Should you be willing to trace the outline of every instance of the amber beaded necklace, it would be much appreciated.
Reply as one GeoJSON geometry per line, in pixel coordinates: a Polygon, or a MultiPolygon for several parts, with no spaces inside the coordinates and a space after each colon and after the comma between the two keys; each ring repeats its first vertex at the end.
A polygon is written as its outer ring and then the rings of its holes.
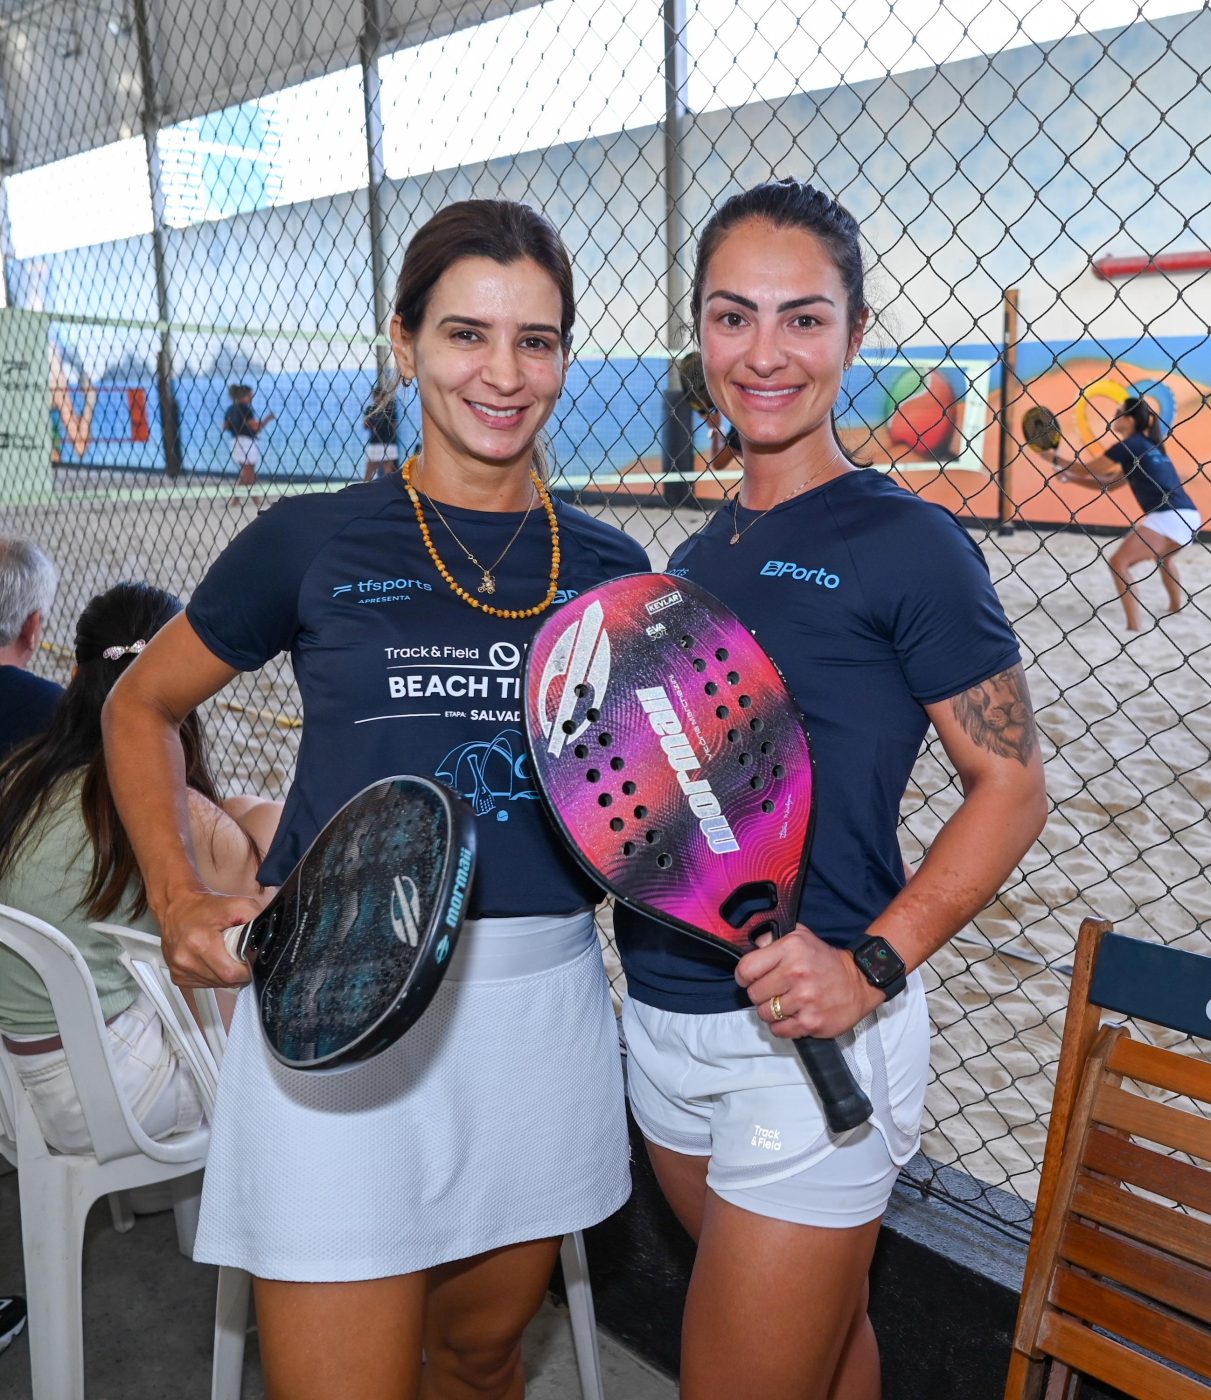
{"type": "Polygon", "coordinates": [[[414,456],[405,463],[401,473],[403,484],[413,505],[424,544],[440,576],[460,599],[474,608],[492,616],[514,619],[525,619],[539,614],[548,608],[556,597],[561,559],[558,523],[553,503],[549,493],[537,472],[531,470],[531,480],[548,518],[551,540],[551,563],[548,589],[542,601],[528,609],[501,609],[481,601],[459,585],[452,575],[436,549],[425,517],[420,495],[411,480],[413,470],[420,458],[414,456]]]}

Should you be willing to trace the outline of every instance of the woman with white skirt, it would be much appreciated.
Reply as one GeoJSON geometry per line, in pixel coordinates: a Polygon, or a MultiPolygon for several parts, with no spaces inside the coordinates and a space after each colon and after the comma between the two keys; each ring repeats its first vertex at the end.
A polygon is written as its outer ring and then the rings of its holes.
{"type": "Polygon", "coordinates": [[[520,726],[520,658],[538,619],[570,594],[647,565],[642,550],[620,533],[551,498],[537,438],[564,386],[574,313],[570,261],[553,227],[529,207],[500,201],[466,201],[436,214],[409,243],[396,291],[391,340],[402,379],[419,386],[423,450],[398,473],[336,493],[289,498],[258,517],[216,560],[181,618],[148,647],[107,708],[107,741],[117,803],[131,833],[176,978],[184,985],[236,986],[249,974],[223,951],[221,931],[252,916],[255,905],[204,887],[182,840],[172,716],[288,650],[303,698],[305,724],[294,783],[260,879],[279,884],[328,818],[363,785],[396,772],[434,776],[469,799],[478,817],[478,867],[470,917],[445,981],[419,1023],[391,1050],[342,1074],[287,1071],[266,1052],[250,994],[241,995],[223,1067],[196,1257],[253,1272],[267,1395],[298,1400],[521,1399],[520,1335],[543,1298],[562,1235],[608,1217],[629,1194],[628,1152],[615,1027],[590,911],[599,894],[569,858],[546,820],[529,775],[520,726]]]}

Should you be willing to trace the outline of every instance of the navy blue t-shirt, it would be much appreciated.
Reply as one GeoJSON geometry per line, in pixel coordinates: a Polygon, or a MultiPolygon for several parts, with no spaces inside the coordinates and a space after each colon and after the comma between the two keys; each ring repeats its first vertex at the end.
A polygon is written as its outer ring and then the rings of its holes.
{"type": "Polygon", "coordinates": [[[241,402],[230,404],[224,416],[224,430],[231,433],[233,437],[245,437],[254,438],[256,434],[251,425],[255,418],[251,405],[241,402]]]}
{"type": "MultiPolygon", "coordinates": [[[[740,542],[732,547],[733,513],[727,506],[673,554],[669,568],[714,592],[747,622],[781,669],[806,719],[816,763],[815,822],[810,864],[800,903],[800,919],[819,936],[839,946],[854,946],[905,884],[897,833],[899,806],[929,724],[923,706],[952,697],[1015,665],[1021,657],[979,549],[950,513],[913,495],[871,469],[847,473],[761,515],[739,509],[740,542]]],[[[729,1011],[751,1005],[734,980],[735,959],[619,906],[614,924],[630,996],[661,1009],[698,1013],[729,1011]]]]}
{"type": "Polygon", "coordinates": [[[5,757],[16,745],[45,732],[64,690],[60,685],[15,666],[0,666],[0,758],[5,757]]]}
{"type": "MultiPolygon", "coordinates": [[[[478,818],[478,864],[470,912],[476,917],[567,913],[597,901],[599,892],[568,855],[546,817],[530,774],[523,740],[521,664],[524,647],[545,614],[522,620],[488,617],[451,593],[425,549],[411,504],[397,474],[335,493],[286,499],[262,514],[224,549],[194,594],[186,613],[203,643],[225,663],[245,671],[288,650],[303,700],[304,725],[295,774],[277,834],[259,875],[266,884],[280,884],[327,819],[352,795],[379,778],[398,772],[434,776],[469,800],[478,818]]],[[[643,548],[613,527],[557,502],[561,550],[558,604],[603,580],[648,568],[643,548]]],[[[504,609],[525,609],[541,601],[549,582],[550,534],[546,513],[536,505],[495,571],[496,592],[483,600],[504,609]]],[[[482,513],[438,504],[471,553],[491,566],[522,520],[521,513],[482,513]]],[[[457,581],[474,596],[481,579],[432,510],[426,514],[435,546],[457,581]]]]}
{"type": "Polygon", "coordinates": [[[1159,511],[1181,509],[1198,509],[1182,485],[1174,465],[1159,445],[1142,433],[1136,433],[1110,447],[1105,455],[1123,468],[1126,482],[1144,514],[1159,511]]]}

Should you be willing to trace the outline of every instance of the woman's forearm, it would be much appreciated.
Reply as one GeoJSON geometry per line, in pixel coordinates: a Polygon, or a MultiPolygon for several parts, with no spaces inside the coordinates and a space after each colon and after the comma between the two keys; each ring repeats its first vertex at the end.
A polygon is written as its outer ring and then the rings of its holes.
{"type": "Polygon", "coordinates": [[[961,805],[937,835],[909,883],[870,927],[870,934],[887,938],[910,969],[920,966],[991,901],[1042,830],[1046,815],[1046,800],[1041,781],[1035,782],[1029,768],[1009,782],[987,780],[972,786],[961,805]]]}

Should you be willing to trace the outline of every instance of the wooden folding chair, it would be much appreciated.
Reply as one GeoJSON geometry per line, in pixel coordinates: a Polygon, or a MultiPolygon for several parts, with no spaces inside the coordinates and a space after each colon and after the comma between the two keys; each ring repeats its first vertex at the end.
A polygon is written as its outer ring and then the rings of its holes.
{"type": "Polygon", "coordinates": [[[1211,1400],[1211,1116],[1211,1064],[1191,1053],[1156,1048],[1131,1037],[1125,1026],[1102,1022],[1106,1010],[1196,1036],[1211,1037],[1211,958],[1117,935],[1108,923],[1087,918],[1080,929],[1052,1115],[1004,1400],[1037,1400],[1046,1384],[1046,1400],[1075,1400],[1083,1377],[1095,1378],[1142,1400],[1211,1400]],[[1194,1101],[1194,1110],[1136,1091],[1141,1084],[1194,1101]]]}

